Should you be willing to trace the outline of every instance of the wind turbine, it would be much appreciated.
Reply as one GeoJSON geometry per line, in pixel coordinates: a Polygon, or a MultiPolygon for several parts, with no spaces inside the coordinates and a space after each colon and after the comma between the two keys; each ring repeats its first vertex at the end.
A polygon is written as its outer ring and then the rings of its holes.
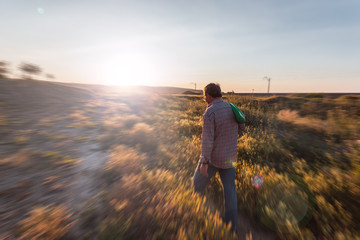
{"type": "Polygon", "coordinates": [[[270,78],[266,76],[262,79],[269,81],[268,82],[268,92],[267,92],[269,95],[270,88],[270,84],[271,78],[270,78]]]}

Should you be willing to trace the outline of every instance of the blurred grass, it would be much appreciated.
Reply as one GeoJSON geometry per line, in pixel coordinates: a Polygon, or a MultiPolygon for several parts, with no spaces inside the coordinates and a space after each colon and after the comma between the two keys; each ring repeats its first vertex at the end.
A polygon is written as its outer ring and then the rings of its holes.
{"type": "Polygon", "coordinates": [[[205,199],[196,194],[182,183],[179,179],[177,175],[164,170],[145,171],[138,174],[132,174],[124,176],[121,181],[116,184],[107,196],[109,204],[105,210],[110,214],[105,218],[99,232],[98,239],[235,239],[235,235],[230,232],[230,226],[226,226],[219,217],[219,213],[208,208],[205,203],[205,199]]]}
{"type": "MultiPolygon", "coordinates": [[[[359,204],[359,128],[359,102],[352,97],[343,96],[338,99],[329,99],[320,94],[311,94],[301,97],[282,97],[259,98],[228,96],[227,100],[239,106],[247,117],[247,130],[238,143],[237,188],[240,209],[244,209],[256,220],[260,221],[266,226],[276,231],[281,239],[302,239],[315,238],[334,239],[335,235],[350,238],[359,234],[359,213],[355,210],[359,204]],[[258,189],[252,185],[252,178],[256,175],[262,175],[265,184],[258,189]]],[[[159,105],[157,117],[162,123],[152,125],[161,144],[157,149],[157,167],[168,169],[179,174],[187,179],[192,175],[200,152],[202,121],[201,117],[206,107],[200,98],[190,98],[179,97],[164,99],[159,105]]],[[[220,180],[215,176],[208,188],[207,194],[221,210],[222,206],[222,193],[220,180]]]]}
{"type": "Polygon", "coordinates": [[[29,139],[29,137],[27,136],[15,136],[13,139],[12,143],[16,145],[26,145],[28,143],[29,139]]]}
{"type": "Polygon", "coordinates": [[[60,153],[62,152],[56,151],[36,151],[32,153],[32,157],[36,159],[36,166],[43,169],[50,168],[58,166],[63,166],[67,168],[72,168],[80,163],[80,159],[71,156],[71,155],[60,153]]]}
{"type": "MultiPolygon", "coordinates": [[[[273,230],[280,239],[359,239],[360,207],[360,103],[358,96],[343,96],[333,99],[323,94],[309,94],[284,96],[260,97],[229,95],[225,99],[238,106],[246,115],[246,131],[238,139],[238,160],[236,164],[236,184],[239,210],[245,211],[250,219],[261,227],[273,230]],[[253,180],[258,174],[265,182],[259,187],[254,187],[253,180]]],[[[104,151],[109,152],[109,158],[100,177],[105,181],[104,192],[93,200],[80,216],[86,239],[235,239],[236,237],[222,221],[220,212],[224,208],[221,182],[218,176],[213,177],[203,197],[194,193],[190,182],[200,154],[202,123],[202,118],[206,105],[200,96],[166,95],[133,100],[126,103],[118,100],[108,104],[100,125],[96,123],[92,117],[84,115],[84,110],[75,113],[70,117],[77,122],[69,127],[98,129],[101,133],[97,140],[104,151]]],[[[39,160],[52,165],[58,163],[73,165],[78,161],[70,156],[55,152],[38,152],[39,160]]],[[[88,141],[87,137],[79,136],[76,141],[88,141]]],[[[26,227],[23,234],[31,234],[30,227],[26,227]]],[[[33,216],[43,219],[43,215],[33,212],[33,216]]],[[[31,217],[34,224],[43,224],[31,217]]],[[[57,230],[47,226],[57,236],[57,230]]],[[[42,209],[46,216],[48,210],[42,209]]]]}
{"type": "Polygon", "coordinates": [[[71,215],[68,210],[63,206],[39,206],[34,208],[30,211],[29,216],[23,220],[20,224],[20,239],[40,239],[44,240],[53,239],[61,239],[67,232],[72,223],[69,219],[71,215]]]}

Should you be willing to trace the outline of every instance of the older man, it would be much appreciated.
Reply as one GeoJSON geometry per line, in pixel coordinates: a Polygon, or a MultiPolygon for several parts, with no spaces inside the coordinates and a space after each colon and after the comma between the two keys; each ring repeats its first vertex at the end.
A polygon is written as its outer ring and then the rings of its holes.
{"type": "Polygon", "coordinates": [[[234,164],[237,160],[237,145],[238,129],[244,130],[244,124],[239,125],[236,120],[230,104],[223,100],[220,85],[211,83],[204,88],[204,99],[208,105],[203,116],[202,145],[200,159],[193,178],[194,187],[196,192],[203,192],[206,186],[215,173],[219,172],[224,191],[225,205],[225,223],[231,222],[232,226],[232,230],[237,230],[237,200],[235,184],[235,171],[234,164]]]}

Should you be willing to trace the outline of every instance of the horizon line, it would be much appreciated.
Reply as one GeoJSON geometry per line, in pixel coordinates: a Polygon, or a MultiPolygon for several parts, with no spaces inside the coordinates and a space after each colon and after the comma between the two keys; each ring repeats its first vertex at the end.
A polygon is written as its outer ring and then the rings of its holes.
{"type": "MultiPolygon", "coordinates": [[[[110,87],[114,87],[118,88],[122,87],[127,88],[145,87],[150,88],[175,88],[182,89],[190,91],[202,91],[204,90],[196,89],[174,86],[164,86],[160,85],[156,86],[152,85],[111,85],[96,83],[73,82],[54,81],[50,81],[45,79],[34,79],[12,78],[2,78],[4,79],[0,79],[1,80],[12,80],[35,81],[52,83],[59,84],[70,84],[90,85],[95,86],[110,87]]],[[[351,94],[360,95],[360,92],[341,91],[337,92],[320,91],[298,92],[269,92],[271,93],[263,92],[256,92],[252,93],[248,92],[235,92],[234,90],[234,94],[243,94],[247,95],[264,94],[269,94],[267,95],[276,94],[301,94],[314,93],[335,94],[351,94]]],[[[231,91],[222,91],[222,93],[227,94],[232,93],[231,91]]]]}

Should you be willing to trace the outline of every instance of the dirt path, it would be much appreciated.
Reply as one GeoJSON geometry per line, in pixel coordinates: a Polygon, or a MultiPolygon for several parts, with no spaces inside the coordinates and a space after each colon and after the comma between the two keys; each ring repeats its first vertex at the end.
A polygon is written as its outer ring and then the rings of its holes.
{"type": "Polygon", "coordinates": [[[276,233],[264,227],[259,223],[257,223],[251,222],[249,217],[243,210],[238,213],[239,233],[238,235],[240,240],[251,240],[249,239],[258,240],[273,240],[278,239],[276,233]]]}

